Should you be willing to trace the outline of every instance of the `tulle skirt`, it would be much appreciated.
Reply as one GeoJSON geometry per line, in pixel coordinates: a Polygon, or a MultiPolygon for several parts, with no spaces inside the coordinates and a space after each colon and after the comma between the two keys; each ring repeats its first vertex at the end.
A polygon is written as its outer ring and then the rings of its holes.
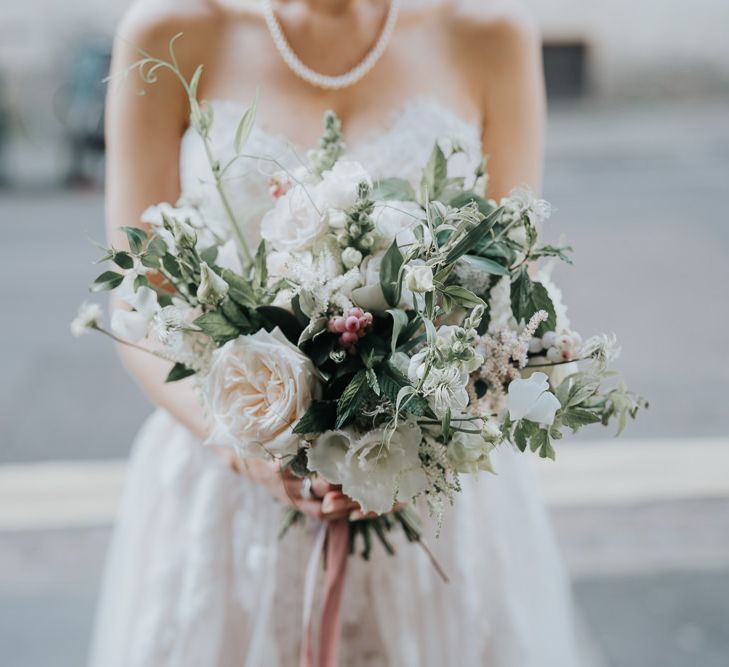
{"type": "MultiPolygon", "coordinates": [[[[302,634],[304,576],[318,526],[296,524],[281,541],[277,536],[283,511],[266,490],[229,471],[222,462],[165,412],[158,411],[144,424],[133,449],[126,488],[111,544],[90,657],[90,667],[296,667],[302,634]]],[[[492,456],[498,475],[463,476],[463,492],[445,515],[440,536],[428,535],[427,542],[450,579],[443,583],[423,550],[393,532],[397,555],[388,556],[376,542],[369,562],[350,557],[342,606],[341,664],[345,666],[442,667],[585,667],[577,654],[570,589],[547,516],[525,456],[504,446],[492,456]]]]}

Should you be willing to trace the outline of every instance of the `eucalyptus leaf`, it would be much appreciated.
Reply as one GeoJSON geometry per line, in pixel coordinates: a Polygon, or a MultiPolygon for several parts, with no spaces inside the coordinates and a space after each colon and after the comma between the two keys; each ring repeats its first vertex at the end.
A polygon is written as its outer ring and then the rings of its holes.
{"type": "Polygon", "coordinates": [[[451,249],[446,256],[445,261],[447,263],[455,262],[459,258],[468,253],[491,231],[497,219],[497,211],[494,212],[482,220],[458,241],[451,249]]]}
{"type": "Polygon", "coordinates": [[[428,161],[423,171],[420,187],[422,201],[428,201],[437,200],[446,187],[447,173],[447,161],[443,152],[436,141],[432,150],[428,161]]]}
{"type": "Polygon", "coordinates": [[[416,194],[412,186],[407,180],[401,178],[393,177],[378,180],[374,185],[372,194],[372,198],[377,201],[389,200],[406,201],[415,201],[416,194]]]}
{"type": "Polygon", "coordinates": [[[509,269],[501,264],[491,259],[475,255],[465,254],[459,260],[474,268],[489,274],[503,276],[509,275],[509,269]]]}
{"type": "Polygon", "coordinates": [[[90,287],[90,291],[95,292],[110,290],[114,289],[120,285],[123,279],[123,275],[112,271],[106,271],[96,278],[90,287]]]}
{"type": "Polygon", "coordinates": [[[452,285],[442,290],[442,293],[460,305],[466,308],[471,308],[480,305],[486,306],[486,303],[481,298],[469,290],[460,286],[452,285]]]}
{"type": "Polygon", "coordinates": [[[409,322],[408,317],[405,311],[398,309],[390,309],[386,312],[390,314],[393,320],[393,326],[390,349],[393,354],[396,350],[400,334],[405,330],[409,322]]]}
{"type": "Polygon", "coordinates": [[[236,153],[239,154],[250,136],[255,120],[259,94],[257,90],[253,103],[245,112],[240,121],[235,134],[234,145],[236,153]]]}

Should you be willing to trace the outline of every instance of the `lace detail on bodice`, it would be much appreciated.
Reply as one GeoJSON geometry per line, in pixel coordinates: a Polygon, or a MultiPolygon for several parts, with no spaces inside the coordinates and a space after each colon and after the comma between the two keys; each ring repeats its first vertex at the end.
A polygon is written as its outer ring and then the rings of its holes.
{"type": "MultiPolygon", "coordinates": [[[[446,151],[456,144],[464,150],[449,161],[450,175],[471,178],[482,158],[480,131],[477,122],[469,122],[437,99],[430,97],[416,97],[391,115],[384,126],[369,131],[362,137],[348,144],[345,127],[346,159],[358,161],[369,171],[373,178],[396,176],[417,184],[435,141],[446,151]]],[[[243,152],[247,157],[240,158],[227,173],[226,180],[228,194],[249,238],[256,243],[259,238],[258,223],[263,212],[272,205],[267,186],[271,175],[282,168],[293,169],[305,161],[307,148],[256,125],[243,152]]],[[[224,217],[201,140],[191,127],[183,137],[180,154],[181,193],[184,201],[199,208],[207,222],[218,231],[225,226],[224,217]]],[[[211,139],[216,158],[224,163],[233,156],[233,137],[244,108],[238,101],[213,100],[214,120],[211,139]]]]}

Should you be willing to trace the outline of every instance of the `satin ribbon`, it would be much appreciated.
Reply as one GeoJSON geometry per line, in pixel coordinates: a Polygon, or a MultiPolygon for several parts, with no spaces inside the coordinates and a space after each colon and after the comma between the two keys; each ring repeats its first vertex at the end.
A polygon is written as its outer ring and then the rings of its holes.
{"type": "Polygon", "coordinates": [[[345,579],[348,556],[349,531],[348,518],[323,523],[316,536],[313,549],[307,566],[304,591],[303,636],[300,658],[300,667],[337,667],[340,631],[340,615],[342,595],[345,579]],[[322,612],[320,620],[318,662],[316,662],[313,638],[312,613],[318,571],[323,553],[325,556],[325,577],[322,612]]]}

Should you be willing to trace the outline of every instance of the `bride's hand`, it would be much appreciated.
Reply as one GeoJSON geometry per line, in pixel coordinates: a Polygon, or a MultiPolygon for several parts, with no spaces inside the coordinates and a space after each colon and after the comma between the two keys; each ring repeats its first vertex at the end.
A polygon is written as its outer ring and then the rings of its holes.
{"type": "Polygon", "coordinates": [[[268,460],[240,460],[232,450],[221,451],[228,466],[234,471],[241,474],[266,487],[274,498],[299,510],[307,516],[321,520],[334,520],[346,517],[351,513],[359,510],[359,505],[342,493],[340,489],[317,477],[312,478],[309,498],[302,497],[302,493],[304,481],[290,472],[282,469],[277,462],[268,460]]]}

